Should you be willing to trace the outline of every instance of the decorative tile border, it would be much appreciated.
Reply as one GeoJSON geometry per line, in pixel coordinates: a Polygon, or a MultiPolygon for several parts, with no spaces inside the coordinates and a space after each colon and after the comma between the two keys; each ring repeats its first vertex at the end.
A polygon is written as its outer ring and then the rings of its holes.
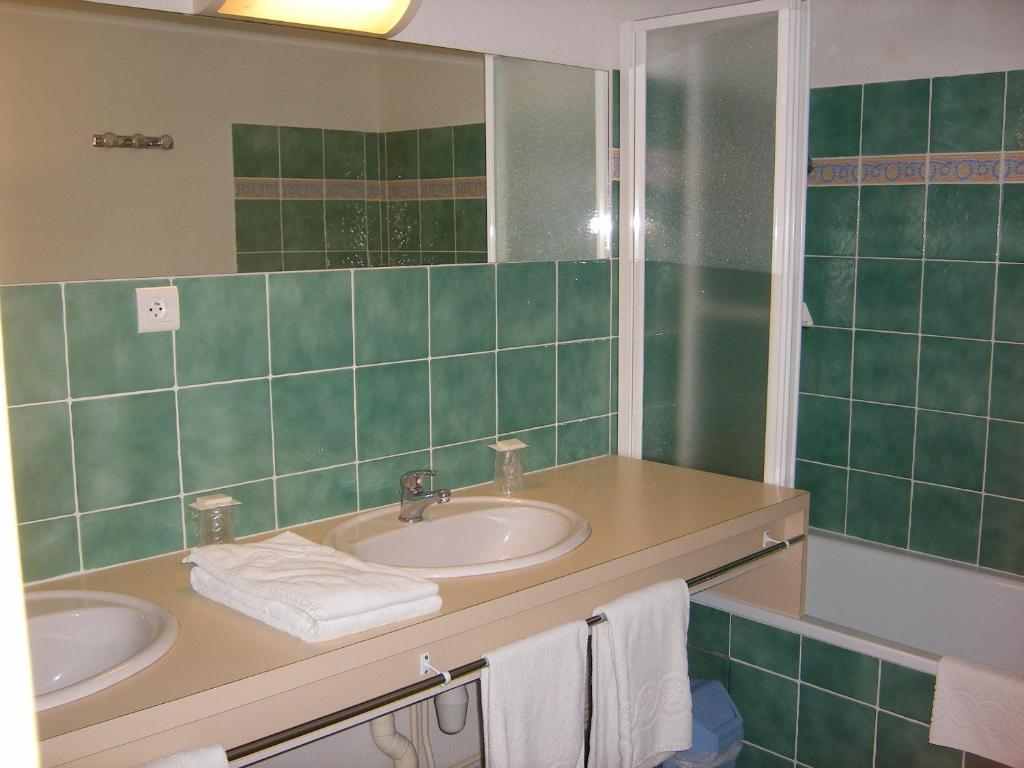
{"type": "Polygon", "coordinates": [[[267,178],[245,178],[239,177],[234,179],[235,191],[235,199],[281,199],[280,180],[267,178]]]}
{"type": "Polygon", "coordinates": [[[949,154],[813,158],[808,176],[808,186],[815,187],[865,185],[993,183],[1024,183],[1024,152],[991,152],[987,153],[953,153],[949,154]]]}
{"type": "Polygon", "coordinates": [[[390,180],[386,182],[385,186],[387,201],[411,201],[420,199],[420,179],[408,179],[406,180],[390,180]]]}
{"type": "Polygon", "coordinates": [[[409,201],[418,200],[463,199],[481,199],[486,197],[486,177],[458,177],[451,179],[372,181],[337,179],[319,180],[256,178],[235,177],[234,184],[236,200],[272,199],[301,200],[323,200],[409,201]]]}
{"type": "Polygon", "coordinates": [[[837,186],[854,185],[858,183],[859,175],[859,157],[840,157],[838,158],[813,158],[808,178],[808,185],[813,186],[837,186]]]}
{"type": "Polygon", "coordinates": [[[1004,157],[1003,170],[1003,182],[1024,182],[1024,152],[1007,152],[1004,157]]]}
{"type": "Polygon", "coordinates": [[[324,198],[330,200],[369,200],[368,194],[367,183],[363,180],[333,179],[329,179],[324,181],[324,198]]]}
{"type": "Polygon", "coordinates": [[[866,185],[881,184],[923,184],[926,180],[926,157],[922,155],[866,157],[861,158],[861,183],[866,185]]]}
{"type": "Polygon", "coordinates": [[[929,182],[934,183],[998,183],[1002,177],[1003,162],[1000,156],[994,153],[979,153],[975,154],[933,155],[929,156],[929,182]]]}
{"type": "Polygon", "coordinates": [[[282,199],[294,200],[322,200],[324,196],[324,180],[294,179],[281,179],[281,195],[282,199]]]}
{"type": "MultiPolygon", "coordinates": [[[[486,198],[487,192],[487,184],[486,177],[482,176],[478,177],[463,177],[453,179],[453,196],[457,199],[469,199],[473,198],[482,199],[486,198]]],[[[424,194],[423,189],[420,194],[424,194]]]]}

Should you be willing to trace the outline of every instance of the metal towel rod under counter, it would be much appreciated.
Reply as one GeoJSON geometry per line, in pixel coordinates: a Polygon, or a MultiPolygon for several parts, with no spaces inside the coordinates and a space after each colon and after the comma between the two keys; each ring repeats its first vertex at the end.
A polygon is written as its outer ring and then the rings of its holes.
{"type": "MultiPolygon", "coordinates": [[[[424,693],[430,690],[474,673],[487,666],[486,660],[482,658],[451,669],[447,674],[438,674],[337,711],[246,743],[227,750],[228,761],[235,761],[309,735],[346,721],[424,693]]],[[[730,571],[761,559],[805,540],[805,533],[778,541],[757,551],[686,580],[688,586],[692,588],[718,577],[730,571]]],[[[605,621],[604,615],[595,615],[585,620],[589,627],[605,621]]],[[[773,541],[766,537],[766,541],[773,541]]]]}

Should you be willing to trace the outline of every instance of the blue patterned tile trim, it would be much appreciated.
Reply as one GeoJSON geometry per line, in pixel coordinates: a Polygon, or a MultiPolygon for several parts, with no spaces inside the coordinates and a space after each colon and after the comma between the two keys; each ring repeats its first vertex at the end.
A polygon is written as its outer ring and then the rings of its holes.
{"type": "Polygon", "coordinates": [[[813,186],[837,186],[856,185],[859,180],[859,167],[860,159],[855,157],[846,157],[842,158],[813,158],[811,170],[808,176],[808,185],[813,186]]]}
{"type": "Polygon", "coordinates": [[[926,167],[926,158],[922,155],[866,157],[861,158],[861,182],[866,185],[921,184],[925,183],[926,167]]]}
{"type": "Polygon", "coordinates": [[[1002,162],[998,153],[977,153],[975,154],[931,155],[929,159],[929,182],[934,183],[998,183],[1001,179],[1002,162]]]}

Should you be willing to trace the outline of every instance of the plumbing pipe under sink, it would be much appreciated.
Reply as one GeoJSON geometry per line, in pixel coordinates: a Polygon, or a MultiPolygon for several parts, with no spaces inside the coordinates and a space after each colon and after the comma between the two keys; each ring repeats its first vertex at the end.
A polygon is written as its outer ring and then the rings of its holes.
{"type": "Polygon", "coordinates": [[[468,694],[466,684],[439,694],[433,699],[438,725],[442,732],[449,735],[459,733],[466,725],[468,706],[468,694]]]}
{"type": "Polygon", "coordinates": [[[392,712],[370,721],[370,727],[371,735],[376,746],[386,755],[393,760],[395,768],[418,768],[418,756],[410,740],[396,730],[395,714],[392,712]]]}

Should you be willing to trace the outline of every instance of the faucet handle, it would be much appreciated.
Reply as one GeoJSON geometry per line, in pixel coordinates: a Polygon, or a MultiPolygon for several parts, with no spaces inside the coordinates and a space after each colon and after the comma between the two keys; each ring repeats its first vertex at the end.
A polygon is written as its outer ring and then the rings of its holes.
{"type": "Polygon", "coordinates": [[[423,491],[425,477],[432,477],[437,475],[437,471],[430,469],[420,469],[407,472],[402,475],[400,481],[400,492],[402,498],[413,497],[422,495],[423,491]]]}

